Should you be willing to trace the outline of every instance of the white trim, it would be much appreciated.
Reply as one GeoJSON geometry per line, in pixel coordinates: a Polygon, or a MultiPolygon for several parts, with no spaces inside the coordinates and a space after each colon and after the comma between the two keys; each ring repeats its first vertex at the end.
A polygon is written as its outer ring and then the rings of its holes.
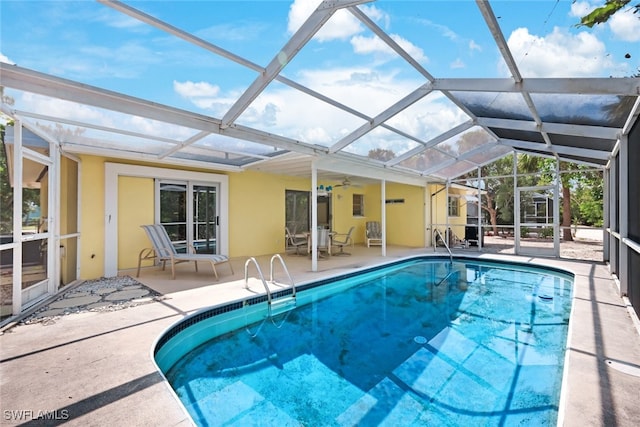
{"type": "Polygon", "coordinates": [[[12,296],[12,314],[16,315],[20,314],[22,307],[22,209],[23,199],[22,195],[23,165],[22,122],[20,118],[15,118],[13,161],[13,180],[14,184],[13,199],[13,267],[12,287],[13,291],[12,296]]]}
{"type": "Polygon", "coordinates": [[[381,212],[382,234],[381,255],[386,258],[386,244],[387,246],[386,239],[386,180],[382,178],[381,183],[381,212]]]}
{"type": "MultiPolygon", "coordinates": [[[[623,135],[620,139],[620,149],[619,153],[620,157],[619,186],[619,231],[621,243],[628,239],[629,217],[628,213],[630,184],[629,181],[629,150],[628,145],[629,141],[627,135],[623,135]]],[[[620,295],[627,295],[629,288],[629,279],[628,252],[629,246],[625,244],[619,244],[619,269],[617,273],[620,283],[620,295]]]]}
{"type": "Polygon", "coordinates": [[[637,253],[640,254],[640,244],[628,238],[623,238],[622,241],[627,247],[633,250],[637,253]]]}
{"type": "Polygon", "coordinates": [[[558,258],[559,254],[559,228],[558,185],[518,187],[515,188],[515,196],[514,215],[516,226],[514,232],[515,248],[517,255],[535,255],[544,256],[552,255],[558,258]],[[521,245],[520,236],[520,231],[521,227],[545,225],[549,223],[540,224],[521,222],[520,217],[521,212],[520,208],[521,198],[521,191],[529,192],[538,190],[552,190],[554,195],[553,218],[553,226],[554,234],[553,247],[550,251],[548,248],[534,248],[521,245]]]}
{"type": "Polygon", "coordinates": [[[184,181],[196,181],[204,183],[217,183],[220,187],[219,201],[220,205],[220,216],[223,220],[220,229],[219,254],[229,254],[229,179],[227,175],[180,170],[157,167],[152,167],[105,162],[105,210],[104,214],[105,242],[104,276],[108,277],[117,275],[118,271],[117,261],[118,257],[117,251],[118,247],[117,233],[118,229],[118,178],[122,176],[139,177],[157,179],[172,179],[184,181]]]}

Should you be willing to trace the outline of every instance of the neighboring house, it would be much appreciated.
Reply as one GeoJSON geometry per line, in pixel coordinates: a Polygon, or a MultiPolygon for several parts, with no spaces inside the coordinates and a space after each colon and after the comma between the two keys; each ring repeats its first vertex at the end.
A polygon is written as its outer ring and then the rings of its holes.
{"type": "Polygon", "coordinates": [[[553,196],[547,195],[537,192],[533,192],[530,198],[523,202],[523,206],[521,208],[521,222],[526,223],[535,223],[546,224],[553,223],[553,196]]]}

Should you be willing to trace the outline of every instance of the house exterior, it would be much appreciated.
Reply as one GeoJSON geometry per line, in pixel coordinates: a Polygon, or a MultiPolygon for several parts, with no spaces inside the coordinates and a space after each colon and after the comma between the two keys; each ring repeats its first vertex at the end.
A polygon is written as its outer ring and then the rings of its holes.
{"type": "MultiPolygon", "coordinates": [[[[15,221],[3,224],[5,229],[16,228],[18,237],[28,234],[30,240],[23,242],[20,257],[15,249],[2,249],[2,293],[3,319],[16,315],[36,302],[75,281],[114,276],[120,271],[136,268],[140,252],[151,245],[140,225],[163,222],[163,209],[176,216],[173,222],[164,221],[168,230],[179,225],[185,230],[192,229],[199,220],[194,219],[194,199],[201,188],[208,188],[215,199],[212,231],[215,252],[238,258],[285,252],[286,191],[312,192],[310,179],[281,174],[253,171],[234,172],[193,168],[129,159],[81,154],[71,155],[50,150],[47,143],[29,130],[22,128],[23,148],[23,195],[27,189],[37,192],[31,201],[41,212],[41,229],[32,230],[32,221],[15,221]],[[180,200],[163,199],[163,188],[183,189],[180,200]],[[16,270],[14,261],[22,267],[16,270]]],[[[428,230],[430,218],[445,222],[447,206],[444,192],[431,200],[430,195],[435,187],[385,183],[383,204],[381,182],[342,188],[339,181],[322,181],[333,188],[325,197],[331,198],[331,229],[345,233],[352,225],[354,244],[364,244],[366,221],[385,221],[387,246],[425,247],[432,243],[428,230]],[[361,210],[354,214],[354,194],[361,210]]],[[[4,148],[10,159],[5,172],[8,176],[16,172],[12,157],[15,152],[16,130],[10,125],[6,130],[4,148]]],[[[462,206],[458,216],[451,219],[451,225],[464,222],[465,212],[462,206]]],[[[14,180],[10,180],[15,205],[19,199],[14,180]]],[[[4,244],[11,243],[11,234],[4,231],[4,244]]],[[[190,243],[197,243],[199,236],[189,236],[190,243]]],[[[457,189],[448,193],[458,201],[457,189]]],[[[154,261],[143,261],[143,266],[152,266],[154,261]]]]}

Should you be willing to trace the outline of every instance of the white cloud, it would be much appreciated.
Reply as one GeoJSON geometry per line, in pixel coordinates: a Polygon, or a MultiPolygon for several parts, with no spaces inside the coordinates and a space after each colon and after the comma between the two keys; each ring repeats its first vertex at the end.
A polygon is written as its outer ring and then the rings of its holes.
{"type": "Polygon", "coordinates": [[[206,82],[193,82],[189,81],[183,82],[174,81],[173,84],[174,91],[181,96],[187,99],[193,104],[199,108],[210,111],[215,116],[221,117],[234,103],[236,99],[229,97],[221,96],[220,91],[220,87],[206,82]]]}
{"type": "Polygon", "coordinates": [[[355,53],[364,55],[374,53],[381,53],[391,55],[393,54],[393,50],[385,43],[377,37],[355,36],[351,38],[351,44],[353,48],[355,53]]]}
{"type": "Polygon", "coordinates": [[[473,40],[470,40],[469,43],[469,48],[472,52],[473,50],[481,52],[482,51],[482,47],[473,40]]]}
{"type": "MultiPolygon", "coordinates": [[[[363,31],[363,27],[360,23],[352,14],[345,10],[341,9],[334,13],[329,20],[315,35],[314,39],[320,42],[328,41],[336,39],[345,40],[354,35],[363,31]]],[[[290,7],[288,19],[288,31],[291,35],[298,30],[320,3],[318,0],[295,0],[290,7]]]]}
{"type": "Polygon", "coordinates": [[[8,64],[15,65],[15,62],[11,61],[8,57],[1,53],[0,54],[0,62],[6,63],[8,64]]]}
{"type": "Polygon", "coordinates": [[[580,18],[588,14],[592,11],[597,7],[601,6],[603,4],[593,1],[574,1],[571,5],[569,16],[572,16],[580,18]]]}
{"type": "Polygon", "coordinates": [[[458,58],[450,64],[450,68],[455,69],[457,69],[466,68],[466,64],[459,58],[458,58]]]}
{"type": "Polygon", "coordinates": [[[106,26],[118,29],[125,29],[136,32],[142,32],[146,33],[149,32],[149,26],[137,19],[135,19],[127,15],[110,10],[104,10],[96,16],[88,19],[94,20],[93,21],[105,24],[106,26]]]}
{"type": "Polygon", "coordinates": [[[424,55],[424,51],[409,41],[396,34],[392,34],[391,37],[394,41],[416,60],[419,61],[426,61],[427,57],[424,55]]]}
{"type": "Polygon", "coordinates": [[[424,19],[426,20],[421,20],[422,24],[423,23],[427,26],[435,29],[444,37],[454,42],[457,42],[463,39],[459,35],[446,25],[438,24],[432,21],[424,19]]]}
{"type": "MultiPolygon", "coordinates": [[[[607,53],[605,45],[594,34],[584,31],[577,34],[571,34],[565,30],[557,27],[551,33],[543,37],[530,34],[527,28],[520,28],[513,31],[508,40],[509,46],[522,74],[526,77],[589,77],[615,75],[626,72],[626,64],[616,64],[607,53]]],[[[502,71],[507,74],[506,66],[501,63],[502,71]]]]}
{"type": "MultiPolygon", "coordinates": [[[[355,53],[364,55],[369,54],[379,54],[391,56],[396,56],[395,51],[381,39],[375,36],[370,37],[360,36],[355,36],[351,38],[351,44],[355,53]]],[[[418,61],[422,61],[426,59],[423,50],[400,36],[392,33],[391,38],[408,53],[418,61]]]]}
{"type": "Polygon", "coordinates": [[[622,10],[613,15],[608,22],[609,28],[615,36],[621,40],[629,42],[635,42],[640,41],[640,20],[637,14],[632,13],[634,9],[625,9],[627,10],[622,10]]]}
{"type": "Polygon", "coordinates": [[[362,4],[360,8],[367,16],[383,28],[385,29],[389,27],[390,21],[390,15],[384,12],[372,5],[362,4]]]}
{"type": "Polygon", "coordinates": [[[189,81],[183,82],[173,81],[174,91],[184,97],[213,97],[218,95],[220,91],[219,87],[206,82],[193,82],[189,81]]]}

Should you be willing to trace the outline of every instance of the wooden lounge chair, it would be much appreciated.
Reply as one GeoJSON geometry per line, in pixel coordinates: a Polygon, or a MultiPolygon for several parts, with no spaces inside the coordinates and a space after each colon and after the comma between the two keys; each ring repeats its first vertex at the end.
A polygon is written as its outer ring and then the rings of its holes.
{"type": "Polygon", "coordinates": [[[233,269],[229,260],[228,256],[217,254],[197,254],[191,247],[192,253],[178,253],[171,241],[164,227],[160,224],[142,225],[153,247],[153,248],[146,248],[141,251],[139,255],[137,274],[136,277],[139,277],[142,260],[157,259],[162,262],[163,271],[167,262],[171,263],[172,279],[175,279],[175,264],[194,261],[195,265],[196,273],[198,270],[197,262],[199,261],[211,263],[216,280],[218,280],[218,274],[216,268],[216,264],[227,263],[233,275],[233,269]]]}

